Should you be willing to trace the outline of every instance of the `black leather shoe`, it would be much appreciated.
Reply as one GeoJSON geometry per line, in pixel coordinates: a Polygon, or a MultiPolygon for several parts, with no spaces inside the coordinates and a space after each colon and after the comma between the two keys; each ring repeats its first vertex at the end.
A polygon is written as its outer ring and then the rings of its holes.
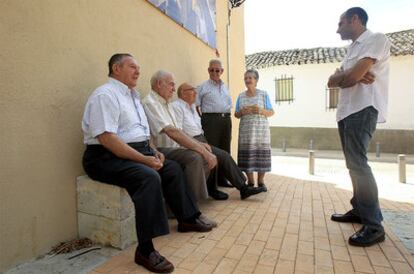
{"type": "Polygon", "coordinates": [[[220,191],[216,189],[215,190],[211,190],[208,192],[209,196],[216,200],[227,200],[229,196],[224,192],[220,191]]]}
{"type": "Polygon", "coordinates": [[[203,222],[198,219],[196,219],[195,223],[190,223],[180,222],[178,225],[178,232],[206,232],[211,231],[213,227],[211,224],[207,224],[203,222]]]}
{"type": "Polygon", "coordinates": [[[240,196],[242,200],[243,200],[253,195],[255,195],[259,193],[263,192],[263,189],[259,188],[257,188],[245,185],[241,190],[240,188],[240,196]]]}
{"type": "Polygon", "coordinates": [[[383,229],[381,229],[371,228],[365,225],[361,228],[361,229],[351,236],[348,241],[350,245],[363,247],[367,247],[372,245],[376,243],[383,242],[385,239],[385,233],[383,229]]]}
{"type": "Polygon", "coordinates": [[[141,265],[147,269],[152,272],[159,273],[170,273],[174,271],[174,267],[172,263],[168,261],[165,257],[161,256],[157,251],[153,251],[148,257],[148,258],[142,255],[137,251],[136,250],[135,257],[135,263],[139,265],[141,265]]]}
{"type": "Polygon", "coordinates": [[[233,188],[234,186],[231,184],[225,179],[220,180],[219,178],[217,185],[221,187],[233,188]]]}
{"type": "Polygon", "coordinates": [[[267,192],[267,188],[265,184],[263,183],[258,183],[258,187],[261,188],[262,188],[263,192],[267,192]]]}
{"type": "Polygon", "coordinates": [[[344,214],[336,214],[336,213],[331,215],[331,220],[334,221],[339,222],[356,223],[361,223],[361,218],[355,214],[350,210],[344,214]]]}

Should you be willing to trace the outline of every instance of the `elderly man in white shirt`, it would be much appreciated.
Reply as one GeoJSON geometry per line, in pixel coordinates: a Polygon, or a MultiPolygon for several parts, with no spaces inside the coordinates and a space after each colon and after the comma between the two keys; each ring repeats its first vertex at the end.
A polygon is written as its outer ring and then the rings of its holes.
{"type": "MultiPolygon", "coordinates": [[[[211,152],[211,148],[208,144],[200,142],[183,132],[179,124],[176,119],[175,114],[170,102],[175,91],[175,83],[173,75],[169,72],[161,70],[155,73],[151,79],[151,85],[152,89],[143,101],[145,111],[148,118],[152,136],[156,146],[164,154],[167,159],[175,160],[183,166],[189,184],[196,190],[201,187],[206,188],[206,179],[210,170],[214,168],[217,164],[217,157],[211,152]]],[[[252,195],[257,194],[257,190],[246,186],[240,188],[241,198],[244,199],[252,195]]]]}
{"type": "MultiPolygon", "coordinates": [[[[228,180],[235,187],[240,190],[240,194],[242,199],[246,198],[251,195],[245,195],[248,193],[252,195],[257,194],[263,191],[263,189],[251,187],[246,185],[246,178],[242,171],[240,170],[230,154],[223,150],[214,146],[210,146],[211,150],[218,160],[218,165],[211,173],[207,181],[209,195],[218,200],[222,200],[227,199],[228,195],[225,193],[218,190],[217,187],[218,174],[223,174],[224,178],[228,180]]],[[[178,99],[172,103],[178,124],[186,134],[201,142],[206,144],[208,143],[201,126],[200,117],[196,110],[195,103],[194,105],[197,92],[195,87],[187,83],[182,83],[178,89],[178,99]]]]}
{"type": "Polygon", "coordinates": [[[340,87],[340,92],[337,111],[337,118],[339,133],[343,150],[353,186],[353,196],[351,200],[352,209],[344,214],[334,214],[330,217],[333,221],[362,223],[363,227],[349,238],[349,244],[357,246],[368,246],[384,241],[385,237],[384,229],[381,223],[383,219],[378,198],[378,191],[375,179],[368,164],[366,155],[369,143],[375,131],[377,122],[385,122],[387,110],[390,48],[390,43],[385,35],[380,33],[373,33],[366,28],[368,14],[361,8],[355,7],[349,9],[341,15],[337,31],[343,40],[352,40],[340,69],[330,76],[328,83],[328,87],[340,87]]]}
{"type": "Polygon", "coordinates": [[[152,89],[149,93],[143,100],[144,109],[148,118],[151,131],[152,138],[159,151],[161,151],[168,159],[172,159],[180,163],[184,170],[189,184],[198,200],[204,199],[208,197],[206,182],[210,170],[216,166],[217,162],[216,156],[211,153],[206,146],[200,143],[182,132],[175,118],[174,112],[169,101],[175,90],[175,85],[172,74],[165,71],[157,71],[151,79],[151,85],[152,89]]]}
{"type": "Polygon", "coordinates": [[[109,79],[107,83],[97,88],[88,99],[83,116],[82,127],[86,149],[83,158],[83,166],[86,172],[92,179],[122,187],[127,190],[134,204],[136,215],[136,228],[138,244],[135,254],[135,262],[153,272],[162,273],[171,273],[174,269],[173,264],[155,250],[152,239],[169,233],[169,226],[165,209],[164,198],[178,220],[178,231],[182,232],[193,231],[203,232],[210,231],[213,226],[202,221],[203,218],[191,191],[187,186],[181,167],[175,161],[167,160],[150,142],[150,133],[147,119],[140,101],[140,94],[135,88],[141,69],[131,54],[114,54],[108,62],[109,72],[109,79]]]}

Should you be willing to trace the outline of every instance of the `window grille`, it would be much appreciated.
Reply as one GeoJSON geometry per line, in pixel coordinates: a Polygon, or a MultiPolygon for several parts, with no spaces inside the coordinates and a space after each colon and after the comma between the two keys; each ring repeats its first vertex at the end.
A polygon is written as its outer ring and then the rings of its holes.
{"type": "Polygon", "coordinates": [[[293,95],[293,76],[288,77],[285,75],[275,79],[275,102],[279,103],[284,102],[293,102],[294,98],[293,95]]]}
{"type": "Polygon", "coordinates": [[[326,91],[326,109],[329,110],[333,110],[337,108],[338,103],[339,91],[340,90],[338,87],[332,88],[328,88],[327,86],[326,91]]]}

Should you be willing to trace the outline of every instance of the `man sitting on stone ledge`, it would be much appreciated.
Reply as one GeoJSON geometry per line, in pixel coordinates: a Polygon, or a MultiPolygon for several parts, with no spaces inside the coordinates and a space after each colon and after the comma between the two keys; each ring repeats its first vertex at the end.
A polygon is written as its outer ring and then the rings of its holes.
{"type": "MultiPolygon", "coordinates": [[[[203,172],[200,170],[193,170],[185,166],[196,161],[199,162],[204,159],[210,170],[217,164],[217,155],[219,155],[219,166],[226,168],[229,175],[235,170],[231,168],[231,156],[226,152],[218,153],[218,149],[213,151],[207,143],[198,141],[187,134],[181,129],[181,125],[176,119],[173,107],[171,105],[170,101],[175,91],[175,84],[173,75],[169,72],[160,70],[155,73],[151,79],[151,91],[143,100],[145,111],[148,117],[151,129],[151,133],[156,141],[156,145],[160,151],[164,153],[167,159],[172,159],[182,164],[187,172],[187,181],[193,181],[193,176],[198,176],[203,172]],[[189,151],[193,154],[186,159],[183,155],[189,151]]],[[[246,180],[243,174],[237,174],[233,173],[229,178],[231,183],[239,190],[241,199],[260,193],[263,189],[247,186],[246,180]]],[[[205,181],[196,181],[205,185],[205,181]]],[[[218,191],[216,187],[214,191],[218,191]]],[[[197,165],[202,165],[202,161],[201,163],[197,165]]]]}
{"type": "MultiPolygon", "coordinates": [[[[201,119],[196,109],[195,101],[196,102],[197,91],[195,87],[187,83],[182,83],[177,90],[178,99],[172,103],[178,123],[184,132],[195,139],[203,143],[208,143],[201,125],[201,119]]],[[[214,169],[212,171],[207,181],[209,195],[216,199],[227,199],[228,195],[225,193],[218,190],[217,185],[219,180],[227,180],[238,189],[242,189],[246,183],[246,178],[242,171],[238,167],[234,160],[228,152],[214,146],[210,145],[211,152],[218,158],[218,166],[214,169]],[[223,178],[218,178],[219,174],[222,174],[223,178]]],[[[252,188],[257,193],[262,192],[263,189],[257,188],[252,188]]],[[[247,198],[243,191],[241,191],[241,199],[247,198]]]]}
{"type": "Polygon", "coordinates": [[[84,142],[87,146],[83,158],[83,166],[88,176],[95,180],[125,188],[131,197],[135,208],[138,245],[135,254],[135,262],[153,272],[162,273],[174,271],[174,266],[154,249],[152,238],[170,233],[163,197],[178,220],[178,232],[192,231],[203,232],[210,231],[213,226],[204,222],[192,192],[188,188],[181,168],[176,162],[166,159],[150,142],[150,133],[146,115],[140,101],[140,94],[134,89],[140,74],[140,68],[135,59],[129,54],[114,54],[109,61],[109,81],[95,90],[89,98],[86,105],[82,123],[84,142]]]}

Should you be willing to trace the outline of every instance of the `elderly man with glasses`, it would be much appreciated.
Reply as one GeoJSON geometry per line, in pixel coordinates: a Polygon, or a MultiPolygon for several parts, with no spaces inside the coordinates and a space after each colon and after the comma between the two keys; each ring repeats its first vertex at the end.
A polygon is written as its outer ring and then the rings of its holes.
{"type": "MultiPolygon", "coordinates": [[[[208,71],[209,75],[209,79],[198,86],[197,89],[198,95],[196,101],[197,110],[201,116],[201,122],[204,133],[208,143],[230,153],[231,139],[231,132],[232,128],[231,117],[232,100],[228,89],[224,83],[220,78],[224,71],[220,60],[216,59],[212,59],[209,63],[208,71]]],[[[226,187],[231,187],[225,179],[219,173],[219,178],[218,185],[226,187]]]]}

